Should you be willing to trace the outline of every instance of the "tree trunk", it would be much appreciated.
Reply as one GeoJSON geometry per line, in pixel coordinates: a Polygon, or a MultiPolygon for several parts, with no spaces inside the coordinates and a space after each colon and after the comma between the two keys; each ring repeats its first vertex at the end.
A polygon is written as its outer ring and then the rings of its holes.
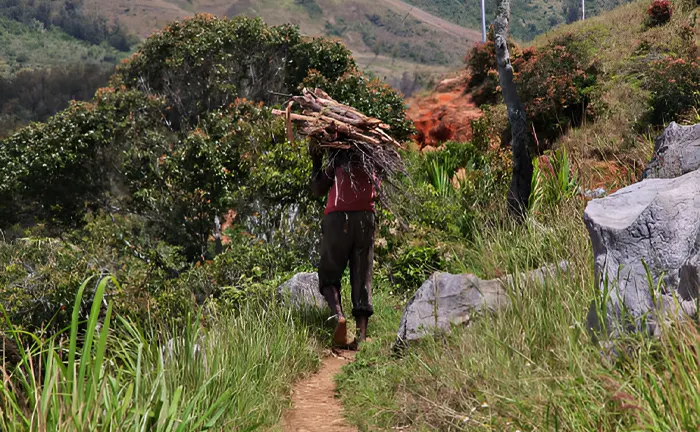
{"type": "Polygon", "coordinates": [[[507,109],[512,135],[512,142],[513,172],[507,200],[511,213],[522,221],[526,215],[531,188],[533,169],[532,161],[529,152],[529,137],[527,129],[526,115],[519,98],[513,77],[513,69],[510,61],[508,48],[506,43],[510,16],[510,0],[499,0],[496,20],[494,21],[495,51],[501,89],[507,109]]]}

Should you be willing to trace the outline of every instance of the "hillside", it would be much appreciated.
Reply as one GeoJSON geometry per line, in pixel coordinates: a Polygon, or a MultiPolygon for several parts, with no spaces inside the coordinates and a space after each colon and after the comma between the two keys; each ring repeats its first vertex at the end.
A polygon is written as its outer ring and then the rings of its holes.
{"type": "Polygon", "coordinates": [[[23,69],[33,69],[57,66],[65,66],[77,64],[94,65],[111,68],[127,55],[111,47],[79,40],[75,38],[58,28],[46,28],[39,22],[32,26],[0,16],[0,75],[5,76],[11,75],[23,69]]]}
{"type": "Polygon", "coordinates": [[[404,72],[423,74],[433,74],[459,67],[469,46],[481,38],[480,32],[468,29],[411,6],[400,0],[381,0],[377,1],[359,0],[286,0],[282,1],[262,0],[201,0],[194,2],[158,0],[149,2],[140,2],[136,0],[121,0],[116,2],[100,1],[99,6],[104,13],[113,18],[118,18],[134,31],[143,37],[172,20],[184,18],[198,12],[230,17],[235,15],[260,16],[270,25],[291,23],[299,26],[304,34],[315,36],[329,36],[341,39],[353,52],[361,68],[367,67],[381,77],[386,77],[390,80],[398,81],[404,72]]]}
{"type": "Polygon", "coordinates": [[[98,88],[104,86],[118,63],[129,54],[130,45],[133,41],[117,26],[111,28],[103,18],[83,15],[80,2],[73,2],[70,10],[57,2],[38,1],[28,5],[19,5],[11,1],[0,1],[0,140],[20,127],[32,121],[43,121],[59,111],[66,108],[71,100],[89,100],[98,88]]]}
{"type": "MultiPolygon", "coordinates": [[[[517,40],[528,41],[540,34],[544,33],[557,26],[578,20],[581,16],[581,2],[577,0],[526,0],[513,2],[511,6],[511,15],[516,18],[511,23],[511,35],[517,40]]],[[[406,0],[407,2],[452,22],[468,28],[481,28],[480,0],[406,0]]],[[[591,18],[632,0],[590,0],[586,3],[586,17],[591,18]]],[[[489,23],[495,13],[497,0],[486,0],[486,16],[489,23]]]]}

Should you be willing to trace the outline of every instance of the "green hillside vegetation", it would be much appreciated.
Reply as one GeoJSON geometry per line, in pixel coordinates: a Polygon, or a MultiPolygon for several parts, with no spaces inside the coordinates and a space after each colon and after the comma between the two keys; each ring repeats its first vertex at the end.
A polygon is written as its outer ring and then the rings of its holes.
{"type": "Polygon", "coordinates": [[[51,28],[47,29],[39,22],[33,25],[28,25],[0,16],[0,75],[5,76],[10,76],[24,69],[34,69],[58,66],[70,66],[81,63],[98,65],[108,68],[112,67],[126,55],[111,47],[102,45],[95,45],[88,42],[77,40],[58,28],[51,28]]]}
{"type": "Polygon", "coordinates": [[[126,57],[135,39],[127,34],[118,24],[111,24],[102,16],[86,16],[81,2],[65,2],[43,1],[30,2],[7,0],[0,3],[0,138],[4,138],[13,131],[32,121],[42,121],[68,106],[70,100],[89,100],[98,88],[105,85],[119,62],[126,57]]]}
{"type": "MultiPolygon", "coordinates": [[[[519,40],[528,41],[541,34],[546,32],[559,25],[573,22],[581,18],[581,2],[577,0],[528,0],[523,2],[514,2],[511,6],[511,13],[514,18],[510,25],[510,32],[513,37],[519,40]]],[[[457,24],[470,28],[481,28],[481,4],[479,0],[406,0],[407,2],[457,24]]],[[[586,18],[594,17],[628,2],[630,0],[588,0],[586,4],[586,18]]],[[[485,0],[487,22],[492,20],[496,12],[497,0],[485,0]]]]}
{"type": "MultiPolygon", "coordinates": [[[[458,65],[461,59],[465,41],[455,36],[436,29],[410,15],[397,12],[386,5],[360,1],[355,1],[340,3],[329,1],[306,0],[291,2],[287,6],[282,20],[296,19],[302,29],[307,32],[320,31],[321,34],[342,39],[352,48],[368,51],[375,54],[425,65],[458,65]],[[321,22],[323,27],[316,29],[321,22]]],[[[261,1],[250,4],[249,8],[235,8],[231,12],[253,15],[265,10],[268,6],[267,2],[261,1]]],[[[278,2],[274,2],[274,8],[279,8],[278,2]]]]}
{"type": "Polygon", "coordinates": [[[83,0],[67,0],[63,1],[41,0],[1,0],[0,5],[0,15],[7,18],[35,28],[58,28],[74,38],[96,45],[104,43],[120,51],[127,52],[136,41],[134,37],[129,36],[123,27],[117,22],[110,23],[104,16],[88,12],[83,0]]]}
{"type": "MultiPolygon", "coordinates": [[[[149,38],[90,101],[76,103],[44,122],[32,124],[0,142],[0,300],[4,314],[5,377],[0,392],[0,427],[4,430],[250,430],[275,426],[287,404],[291,382],[314,369],[331,335],[325,312],[290,311],[280,304],[274,288],[298,271],[312,271],[317,262],[323,202],[308,192],[311,163],[304,140],[288,141],[284,122],[269,111],[305,86],[322,88],[334,98],[388,123],[395,138],[405,142],[413,131],[400,94],[361,73],[346,46],[329,40],[303,38],[294,26],[267,26],[257,19],[199,16],[172,24],[149,38]],[[221,243],[213,238],[215,222],[233,208],[236,214],[221,243]]],[[[582,327],[587,308],[598,295],[578,188],[602,179],[608,188],[633,182],[652,149],[651,137],[668,121],[696,121],[700,107],[695,3],[678,1],[670,21],[657,26],[647,21],[648,2],[635,3],[539,39],[531,49],[513,49],[518,84],[539,142],[529,219],[518,226],[508,215],[505,200],[511,168],[504,109],[499,101],[488,44],[475,48],[469,65],[480,79],[471,89],[485,98],[485,116],[475,122],[472,142],[450,142],[434,153],[403,151],[408,175],[398,180],[403,200],[391,211],[379,205],[376,239],[374,309],[367,343],[337,380],[348,419],[365,431],[396,427],[417,430],[690,430],[699,424],[697,327],[692,323],[674,323],[658,341],[633,335],[618,341],[619,358],[603,358],[582,327]],[[568,272],[541,285],[517,283],[510,293],[512,307],[502,314],[475,316],[470,326],[423,340],[398,357],[391,349],[404,303],[433,271],[470,272],[487,279],[531,269],[567,259],[568,272]],[[598,173],[600,164],[620,169],[598,173]],[[402,231],[399,216],[412,227],[402,231]]]]}

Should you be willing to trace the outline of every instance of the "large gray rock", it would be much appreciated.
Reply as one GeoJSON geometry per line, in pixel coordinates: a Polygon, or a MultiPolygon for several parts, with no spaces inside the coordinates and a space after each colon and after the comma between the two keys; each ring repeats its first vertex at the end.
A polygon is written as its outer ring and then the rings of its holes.
{"type": "Polygon", "coordinates": [[[651,161],[644,172],[644,178],[675,178],[696,170],[700,168],[700,124],[689,126],[680,126],[673,121],[667,128],[655,141],[655,152],[651,161]]]}
{"type": "MultiPolygon", "coordinates": [[[[609,332],[616,335],[622,328],[643,330],[655,334],[664,313],[696,315],[696,302],[700,277],[700,169],[674,179],[648,179],[620,190],[606,198],[589,201],[585,212],[584,219],[592,241],[595,263],[595,273],[602,293],[607,293],[605,300],[605,321],[609,332]]],[[[588,318],[589,329],[600,330],[602,319],[591,309],[588,318]]]]}
{"type": "MultiPolygon", "coordinates": [[[[515,277],[509,275],[501,279],[487,280],[482,280],[471,274],[461,274],[455,275],[447,273],[437,272],[427,279],[406,305],[400,324],[397,336],[396,347],[402,347],[408,342],[419,339],[438,330],[449,331],[453,325],[467,324],[475,314],[487,310],[494,311],[508,305],[510,301],[507,292],[507,286],[516,283],[515,277]]],[[[548,266],[520,275],[520,280],[542,283],[547,275],[553,273],[557,270],[557,266],[548,266]]],[[[561,262],[558,267],[562,270],[566,270],[567,262],[561,262]]]]}
{"type": "Polygon", "coordinates": [[[277,288],[277,292],[284,302],[294,307],[314,307],[323,308],[327,306],[324,298],[319,291],[319,281],[317,272],[311,273],[298,273],[277,288]]]}

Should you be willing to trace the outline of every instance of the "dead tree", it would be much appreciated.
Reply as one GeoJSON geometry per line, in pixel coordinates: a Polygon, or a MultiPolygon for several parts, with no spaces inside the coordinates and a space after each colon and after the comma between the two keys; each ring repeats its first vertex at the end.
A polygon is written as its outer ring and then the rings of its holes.
{"type": "Polygon", "coordinates": [[[529,138],[526,115],[517,92],[514,80],[513,68],[511,64],[507,44],[508,27],[510,18],[510,0],[499,0],[496,19],[494,23],[495,45],[495,52],[501,89],[507,109],[512,136],[511,145],[512,149],[513,167],[512,177],[507,198],[509,209],[521,221],[526,215],[529,198],[531,191],[531,183],[533,172],[533,166],[529,151],[529,138]]]}

